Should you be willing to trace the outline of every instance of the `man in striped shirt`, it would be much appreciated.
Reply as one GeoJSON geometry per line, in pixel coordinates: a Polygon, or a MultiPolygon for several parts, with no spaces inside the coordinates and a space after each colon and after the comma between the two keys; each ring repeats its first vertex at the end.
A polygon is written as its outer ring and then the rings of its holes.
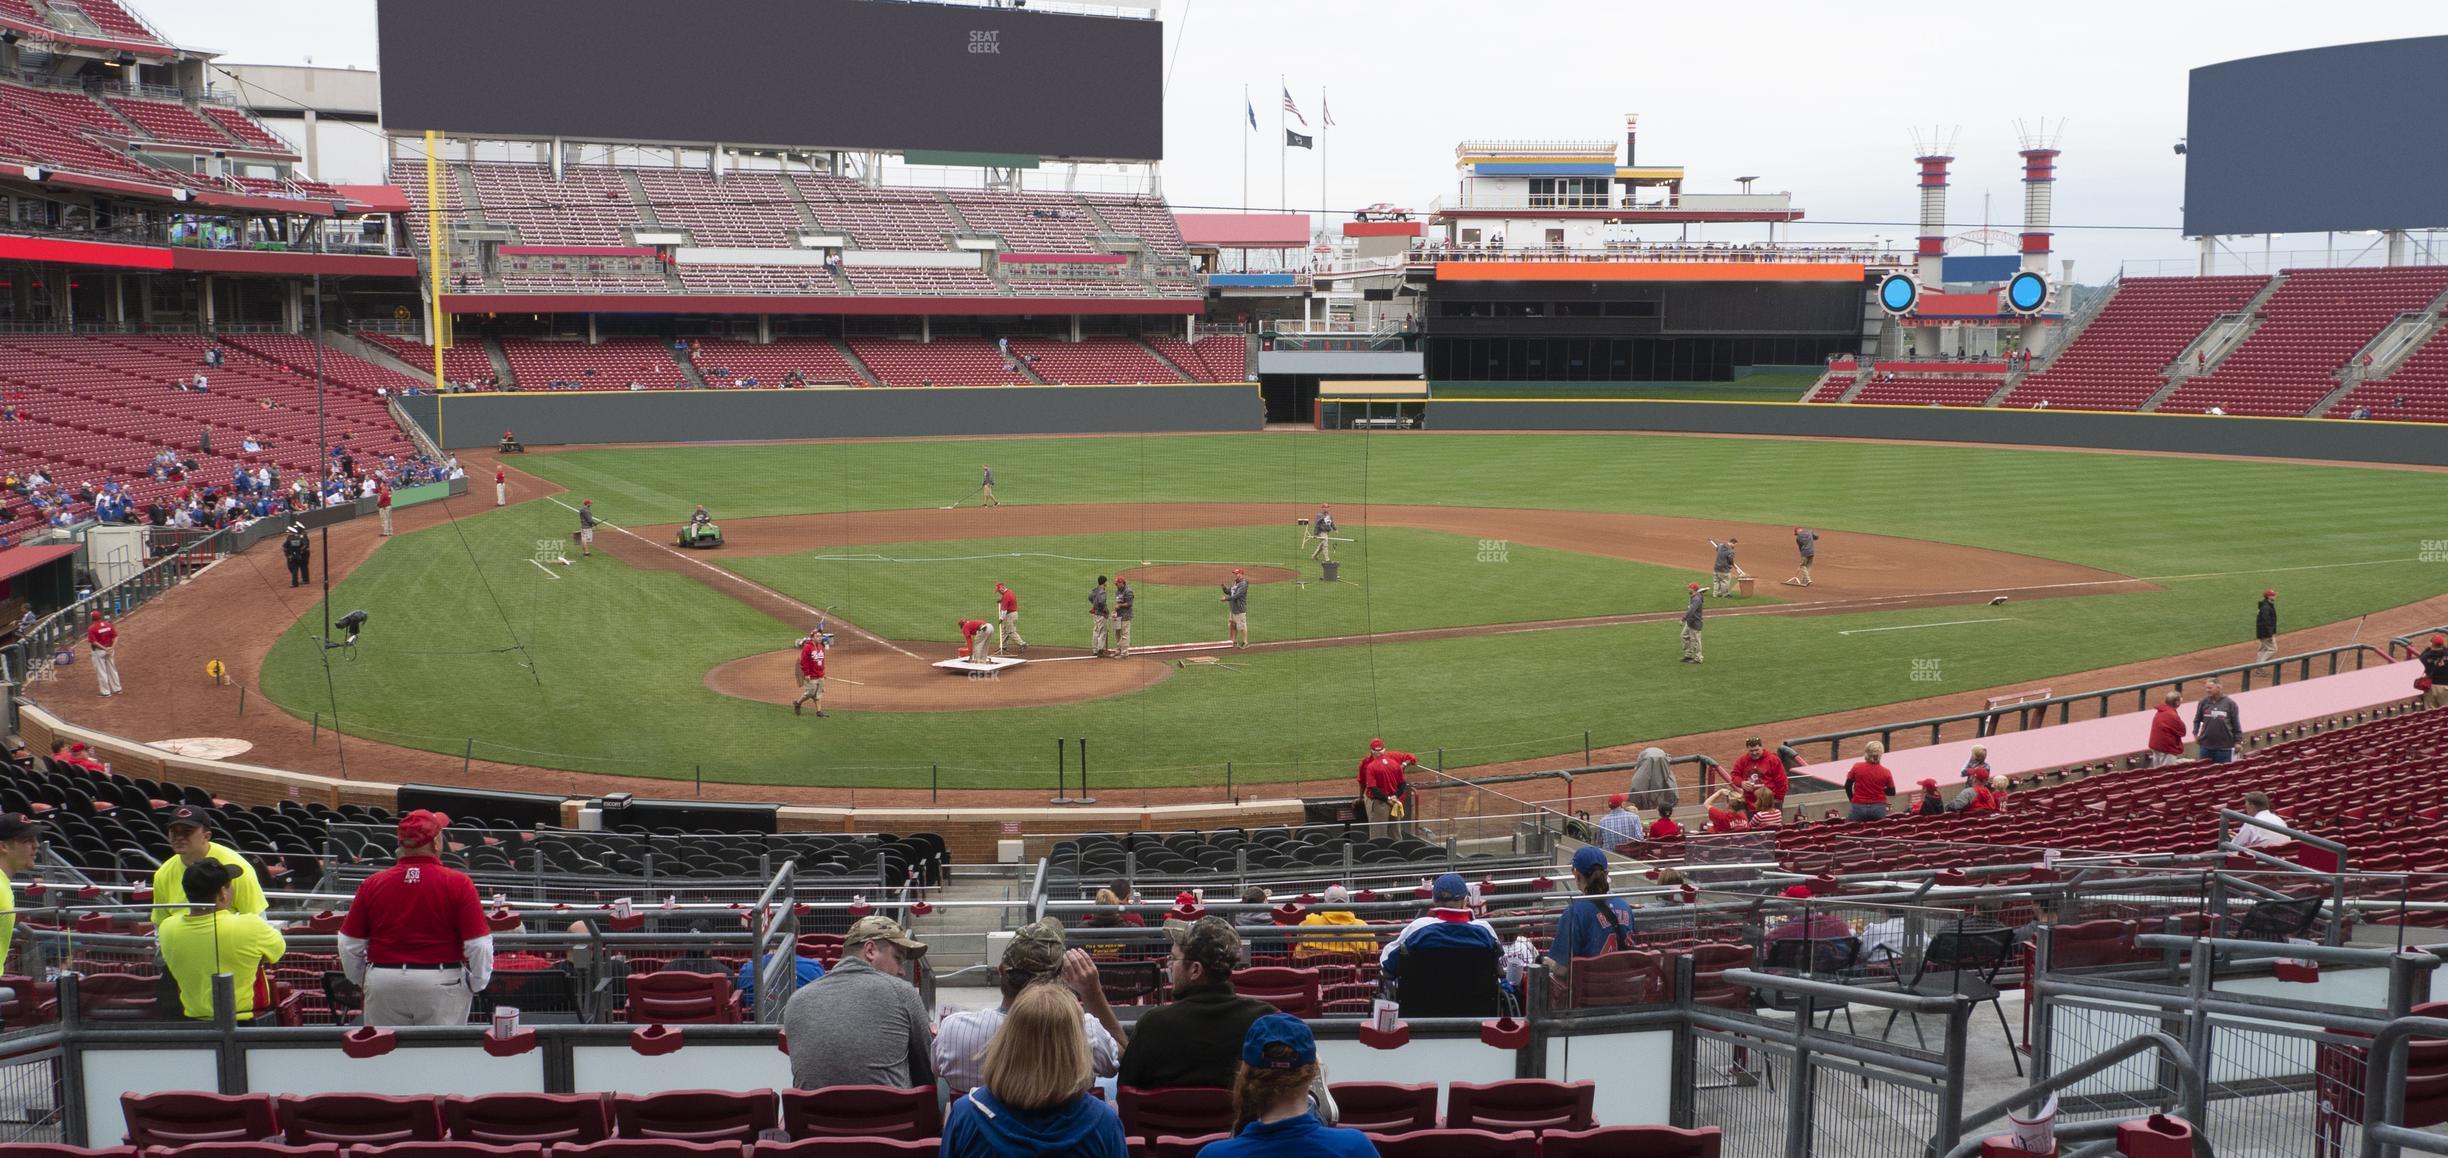
{"type": "Polygon", "coordinates": [[[1094,1074],[1101,1078],[1116,1075],[1124,1033],[1105,996],[1095,965],[1084,950],[1066,950],[1061,922],[1046,917],[1019,929],[1003,954],[997,973],[1002,997],[1001,1005],[995,1009],[954,1013],[941,1019],[932,1046],[933,1067],[956,1098],[981,1084],[985,1048],[1003,1022],[1012,1002],[1032,984],[1070,984],[1084,1006],[1084,1026],[1094,1074]]]}

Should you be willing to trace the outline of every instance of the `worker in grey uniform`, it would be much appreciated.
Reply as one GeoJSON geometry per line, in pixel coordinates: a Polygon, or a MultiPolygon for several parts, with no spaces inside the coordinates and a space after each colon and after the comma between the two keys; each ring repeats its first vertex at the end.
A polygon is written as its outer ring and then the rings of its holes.
{"type": "Polygon", "coordinates": [[[1312,559],[1322,562],[1331,561],[1331,534],[1335,528],[1329,505],[1322,503],[1311,524],[1311,531],[1313,538],[1312,559]]]}
{"type": "Polygon", "coordinates": [[[591,499],[583,500],[578,512],[578,537],[582,547],[582,557],[591,557],[591,545],[594,539],[594,529],[598,521],[592,509],[591,499]]]}
{"type": "Polygon", "coordinates": [[[1730,537],[1725,541],[1708,540],[1715,551],[1712,567],[1713,579],[1712,594],[1716,597],[1727,597],[1733,595],[1736,570],[1735,551],[1738,539],[1730,537]]]}
{"type": "Polygon", "coordinates": [[[1245,569],[1236,566],[1232,572],[1232,581],[1221,586],[1221,600],[1228,605],[1228,640],[1237,648],[1246,648],[1248,644],[1247,607],[1248,590],[1245,569]]]}
{"type": "Polygon", "coordinates": [[[1100,657],[1107,654],[1108,631],[1110,617],[1106,575],[1099,575],[1088,597],[1091,619],[1092,654],[1100,657]]]}
{"type": "Polygon", "coordinates": [[[1126,578],[1117,578],[1113,607],[1114,615],[1114,645],[1112,653],[1112,658],[1127,658],[1130,650],[1130,641],[1135,595],[1126,578]]]}
{"type": "Polygon", "coordinates": [[[1682,663],[1702,664],[1702,630],[1704,599],[1704,590],[1701,584],[1692,581],[1687,587],[1690,599],[1682,618],[1682,640],[1683,648],[1682,663]]]}
{"type": "Polygon", "coordinates": [[[1796,527],[1794,532],[1800,563],[1797,579],[1787,581],[1792,585],[1808,587],[1812,584],[1811,570],[1815,557],[1816,544],[1820,536],[1817,531],[1804,527],[1796,527]]]}

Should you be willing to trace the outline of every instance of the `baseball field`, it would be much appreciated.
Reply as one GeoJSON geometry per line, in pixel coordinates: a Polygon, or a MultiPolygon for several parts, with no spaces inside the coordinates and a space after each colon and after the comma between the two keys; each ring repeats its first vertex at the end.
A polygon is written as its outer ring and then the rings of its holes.
{"type": "Polygon", "coordinates": [[[263,663],[261,689],[286,711],[405,746],[560,769],[750,784],[989,787],[1050,783],[1056,738],[1087,739],[1100,786],[1205,784],[1286,781],[1342,774],[1370,735],[1463,767],[1781,720],[2062,675],[2246,640],[2260,590],[2277,587],[2286,626],[2326,624],[2440,594],[2448,474],[2317,465],[1945,446],[1735,438],[1409,432],[892,441],[561,450],[510,460],[532,477],[498,510],[482,480],[444,523],[388,540],[334,590],[333,613],[362,608],[372,616],[357,648],[326,653],[318,613],[290,628],[263,663]],[[1205,644],[1225,637],[1218,585],[1236,565],[1250,571],[1253,648],[1089,658],[1086,594],[1098,575],[1137,576],[1133,646],[1205,644]],[[1028,663],[983,680],[927,667],[954,654],[958,619],[990,617],[997,581],[1019,592],[1028,663]],[[1733,536],[1756,593],[1708,603],[1705,665],[1677,662],[1686,582],[1707,580],[1711,540],[1733,536]],[[792,645],[822,615],[834,636],[824,718],[793,716],[792,645]],[[1325,583],[1298,520],[1333,505],[1341,580],[1325,583]],[[708,505],[729,542],[710,552],[673,550],[673,529],[698,502],[708,505]],[[1798,525],[1822,532],[1815,585],[1790,587],[1798,525]],[[582,498],[607,522],[585,560],[571,539],[582,498]],[[980,465],[993,465],[1001,507],[978,505],[980,465]]]}

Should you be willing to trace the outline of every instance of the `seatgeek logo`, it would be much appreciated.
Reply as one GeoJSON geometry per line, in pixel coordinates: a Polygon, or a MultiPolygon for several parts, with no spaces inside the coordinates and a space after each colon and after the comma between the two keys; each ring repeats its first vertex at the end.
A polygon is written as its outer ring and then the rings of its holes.
{"type": "Polygon", "coordinates": [[[1001,45],[999,38],[1000,34],[999,30],[970,30],[967,49],[970,54],[999,54],[1001,45]]]}

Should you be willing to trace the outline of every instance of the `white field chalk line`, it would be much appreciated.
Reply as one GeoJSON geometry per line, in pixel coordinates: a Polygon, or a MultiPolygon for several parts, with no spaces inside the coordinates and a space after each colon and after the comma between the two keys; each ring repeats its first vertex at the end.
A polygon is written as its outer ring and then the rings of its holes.
{"type": "Polygon", "coordinates": [[[1947,626],[2012,621],[2017,617],[1998,617],[1980,619],[1882,627],[1839,631],[1839,635],[1863,634],[1947,626]]]}
{"type": "Polygon", "coordinates": [[[541,561],[531,558],[529,561],[545,572],[548,576],[556,581],[560,580],[561,576],[553,572],[550,568],[545,566],[541,561]]]}
{"type": "MultiPolygon", "coordinates": [[[[689,556],[673,547],[638,535],[618,525],[599,518],[598,523],[645,544],[667,552],[682,560],[735,583],[762,591],[813,615],[823,615],[820,610],[789,596],[689,556]]],[[[874,634],[845,621],[839,621],[840,625],[909,659],[918,660],[922,657],[874,634]]],[[[547,496],[549,500],[575,513],[577,509],[555,496],[547,496]]]]}

